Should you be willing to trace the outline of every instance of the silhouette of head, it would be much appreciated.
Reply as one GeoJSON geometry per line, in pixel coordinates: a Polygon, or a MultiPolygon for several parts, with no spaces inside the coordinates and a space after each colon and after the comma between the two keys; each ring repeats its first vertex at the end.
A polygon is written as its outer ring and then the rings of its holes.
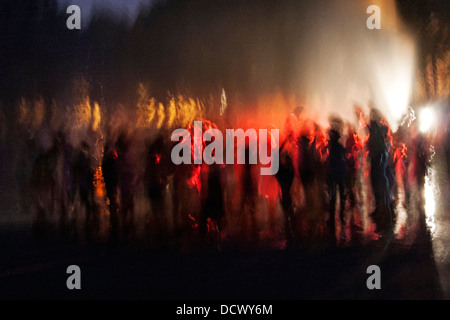
{"type": "Polygon", "coordinates": [[[370,120],[376,122],[382,121],[381,120],[382,116],[380,110],[377,109],[373,107],[370,110],[370,120]]]}

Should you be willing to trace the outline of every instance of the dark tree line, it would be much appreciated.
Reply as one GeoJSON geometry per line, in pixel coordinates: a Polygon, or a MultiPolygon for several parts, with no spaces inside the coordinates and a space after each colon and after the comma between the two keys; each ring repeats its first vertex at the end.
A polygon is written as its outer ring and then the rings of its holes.
{"type": "Polygon", "coordinates": [[[447,61],[445,67],[447,71],[445,75],[439,75],[437,63],[439,59],[444,59],[450,50],[450,2],[443,0],[397,0],[399,11],[418,42],[419,68],[423,76],[426,77],[427,73],[431,73],[430,79],[424,79],[426,98],[430,99],[443,98],[439,96],[438,87],[439,77],[445,77],[440,81],[448,81],[448,76],[450,73],[450,61],[447,61]],[[431,72],[427,72],[427,65],[431,65],[431,72]]]}

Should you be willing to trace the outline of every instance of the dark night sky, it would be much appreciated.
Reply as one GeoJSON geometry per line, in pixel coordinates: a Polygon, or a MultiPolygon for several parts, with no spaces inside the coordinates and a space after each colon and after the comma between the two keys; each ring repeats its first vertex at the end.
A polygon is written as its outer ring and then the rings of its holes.
{"type": "MultiPolygon", "coordinates": [[[[357,71],[366,75],[367,60],[375,54],[367,54],[368,43],[380,48],[375,38],[379,33],[368,31],[366,27],[366,6],[376,2],[394,4],[390,1],[376,0],[350,0],[346,1],[324,0],[165,0],[156,5],[157,0],[25,0],[0,1],[0,7],[7,12],[0,21],[3,39],[0,52],[1,67],[9,77],[0,79],[0,92],[4,100],[13,102],[24,96],[31,97],[43,95],[52,100],[57,94],[68,98],[73,78],[85,77],[92,87],[92,99],[103,99],[110,105],[132,101],[138,83],[147,83],[152,89],[152,95],[163,101],[168,92],[188,93],[205,98],[225,88],[229,101],[238,100],[256,101],[255,97],[272,93],[281,94],[300,100],[318,100],[316,92],[325,92],[328,96],[343,95],[345,80],[357,71]],[[71,4],[80,6],[82,14],[82,33],[66,29],[66,8],[71,4]],[[153,8],[139,16],[134,26],[129,28],[120,17],[128,16],[133,22],[141,6],[153,4],[153,8]],[[89,24],[89,17],[94,16],[96,6],[102,11],[105,6],[120,15],[101,14],[89,24]],[[53,5],[58,1],[60,12],[45,10],[45,5],[53,5]]],[[[425,57],[428,51],[445,41],[428,37],[426,28],[431,12],[438,13],[440,21],[446,22],[449,13],[447,0],[397,0],[402,17],[409,23],[408,28],[425,57]]],[[[388,73],[400,65],[389,55],[379,55],[371,59],[390,67],[386,67],[388,73]]],[[[386,22],[394,10],[385,9],[382,20],[386,22]]],[[[395,35],[386,28],[384,33],[395,40],[395,35]]],[[[358,73],[353,82],[364,83],[358,73]]],[[[399,54],[398,60],[405,62],[405,55],[399,54]]],[[[398,54],[398,47],[392,46],[391,51],[398,54]]],[[[342,99],[329,105],[342,105],[342,99]]]]}

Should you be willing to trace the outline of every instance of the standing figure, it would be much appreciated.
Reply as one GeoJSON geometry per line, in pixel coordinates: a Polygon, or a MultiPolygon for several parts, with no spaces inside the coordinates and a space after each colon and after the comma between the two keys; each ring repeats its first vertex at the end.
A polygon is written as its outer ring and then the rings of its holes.
{"type": "Polygon", "coordinates": [[[394,161],[396,181],[397,190],[396,195],[397,193],[397,200],[398,204],[405,208],[409,198],[409,191],[407,177],[408,177],[407,166],[407,146],[403,143],[399,143],[395,150],[394,155],[394,161]]]}
{"type": "Polygon", "coordinates": [[[46,149],[42,146],[40,151],[32,167],[30,184],[32,197],[36,211],[36,215],[33,221],[33,231],[37,237],[45,243],[48,239],[49,219],[54,213],[56,208],[57,192],[57,165],[59,152],[57,143],[55,142],[50,148],[46,149]]]}
{"type": "Polygon", "coordinates": [[[428,154],[426,146],[426,139],[423,133],[420,132],[415,124],[411,127],[411,160],[409,166],[409,176],[411,185],[415,187],[415,190],[417,190],[419,203],[418,204],[420,210],[424,211],[425,199],[424,191],[425,185],[425,179],[427,174],[428,164],[428,154]]]}
{"type": "Polygon", "coordinates": [[[76,231],[75,199],[77,192],[77,187],[74,166],[74,148],[67,140],[63,131],[58,131],[58,139],[60,146],[60,153],[58,169],[58,182],[60,193],[59,197],[61,202],[60,223],[60,231],[63,238],[65,238],[76,231]]]}
{"type": "Polygon", "coordinates": [[[202,178],[201,197],[201,207],[199,228],[200,234],[203,239],[206,239],[209,231],[215,234],[216,249],[220,252],[221,238],[220,240],[221,220],[224,215],[223,186],[223,165],[218,164],[214,164],[208,165],[203,163],[201,173],[202,178]]]}
{"type": "Polygon", "coordinates": [[[146,191],[151,207],[154,220],[153,226],[151,226],[151,220],[149,215],[146,220],[146,228],[153,230],[158,241],[163,241],[167,234],[167,215],[165,203],[165,199],[167,191],[169,177],[171,173],[171,163],[169,146],[164,137],[164,133],[160,133],[156,138],[156,139],[147,145],[147,149],[146,164],[144,176],[144,182],[146,191]]]}
{"type": "Polygon", "coordinates": [[[116,242],[118,240],[119,232],[119,223],[118,219],[119,205],[119,189],[118,185],[119,181],[119,172],[118,155],[111,142],[107,142],[104,149],[104,154],[102,162],[102,171],[104,179],[107,199],[106,199],[109,209],[111,229],[111,239],[116,242]]]}
{"type": "Polygon", "coordinates": [[[362,231],[362,222],[361,213],[359,209],[362,198],[362,143],[354,128],[349,123],[347,130],[347,138],[345,147],[346,151],[347,176],[346,179],[346,193],[349,201],[351,213],[349,220],[353,232],[362,231]]]}
{"type": "Polygon", "coordinates": [[[341,240],[345,240],[345,227],[346,223],[344,214],[345,212],[345,203],[346,199],[345,194],[345,185],[347,173],[347,168],[345,148],[343,146],[339,141],[340,137],[340,133],[337,128],[333,128],[333,125],[329,132],[329,138],[328,149],[329,153],[328,158],[328,170],[329,204],[328,235],[331,241],[334,242],[336,238],[336,229],[335,216],[337,196],[337,188],[339,188],[340,211],[340,228],[341,240]]]}
{"type": "Polygon", "coordinates": [[[372,215],[372,217],[376,225],[376,232],[383,233],[392,233],[394,228],[394,214],[391,207],[391,189],[388,174],[388,147],[386,140],[387,129],[381,121],[381,113],[377,110],[372,108],[370,114],[370,122],[367,126],[369,133],[369,137],[367,143],[369,154],[371,168],[370,174],[372,187],[375,200],[375,209],[372,215]]]}
{"type": "Polygon", "coordinates": [[[134,233],[134,220],[135,194],[137,182],[137,177],[135,173],[135,160],[131,148],[131,139],[124,130],[118,137],[117,142],[118,165],[120,198],[120,218],[124,234],[126,235],[134,233]]]}
{"type": "Polygon", "coordinates": [[[75,159],[74,168],[80,199],[81,206],[84,207],[85,213],[85,225],[87,236],[90,237],[92,231],[98,230],[99,224],[99,213],[95,201],[94,173],[93,162],[90,151],[90,147],[88,143],[84,141],[81,144],[80,149],[75,159]]]}
{"type": "Polygon", "coordinates": [[[300,181],[304,191],[304,206],[302,210],[302,216],[300,220],[301,224],[301,228],[306,238],[310,240],[319,240],[314,238],[316,238],[320,235],[323,223],[323,215],[321,211],[320,196],[318,197],[321,188],[319,180],[320,166],[321,165],[319,153],[317,150],[317,133],[316,126],[311,122],[305,122],[297,142],[297,147],[298,151],[297,156],[297,170],[300,181]]]}
{"type": "Polygon", "coordinates": [[[290,247],[294,241],[294,235],[292,223],[293,215],[293,203],[291,193],[291,189],[294,179],[295,172],[294,165],[293,155],[292,151],[288,150],[286,145],[288,140],[286,139],[281,146],[279,154],[280,158],[279,165],[279,169],[276,175],[279,184],[281,189],[281,205],[283,210],[284,218],[284,231],[286,239],[286,248],[290,247]]]}

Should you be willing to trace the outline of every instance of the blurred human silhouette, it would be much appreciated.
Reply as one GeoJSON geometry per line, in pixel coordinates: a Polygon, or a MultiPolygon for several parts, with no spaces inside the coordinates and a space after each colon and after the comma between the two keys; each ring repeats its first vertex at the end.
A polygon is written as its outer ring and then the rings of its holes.
{"type": "Polygon", "coordinates": [[[168,225],[167,224],[168,215],[166,203],[166,196],[168,189],[169,178],[171,174],[172,163],[170,157],[170,145],[165,138],[166,134],[162,132],[152,141],[147,143],[147,151],[144,178],[144,184],[147,196],[150,202],[153,219],[147,213],[146,222],[146,227],[148,231],[152,230],[158,243],[160,244],[167,240],[168,225]]]}
{"type": "Polygon", "coordinates": [[[56,138],[54,139],[51,146],[47,149],[42,144],[32,167],[31,180],[31,188],[35,211],[35,216],[33,220],[33,230],[35,235],[45,244],[48,240],[48,232],[50,228],[50,218],[54,216],[54,213],[57,208],[57,197],[58,193],[57,188],[57,166],[59,151],[59,145],[56,138]]]}
{"type": "Polygon", "coordinates": [[[214,234],[213,239],[216,248],[219,252],[221,249],[220,229],[221,231],[221,220],[224,215],[223,188],[223,165],[217,164],[207,165],[203,163],[201,175],[202,177],[201,200],[201,208],[199,226],[199,230],[203,241],[208,239],[208,233],[214,234]]]}
{"type": "Polygon", "coordinates": [[[118,219],[119,209],[119,170],[118,155],[111,141],[107,141],[104,148],[104,154],[102,162],[102,171],[105,183],[106,195],[107,199],[106,199],[109,209],[109,213],[111,229],[111,241],[118,241],[119,231],[119,223],[118,219]]]}
{"type": "Polygon", "coordinates": [[[299,221],[301,231],[300,235],[309,241],[317,241],[321,234],[323,225],[323,216],[321,200],[321,192],[322,186],[320,186],[321,181],[320,177],[320,173],[322,166],[320,155],[317,149],[317,141],[318,125],[310,121],[304,121],[297,141],[297,170],[303,190],[304,198],[304,205],[301,209],[299,221]]]}
{"type": "Polygon", "coordinates": [[[75,150],[72,145],[68,140],[65,134],[62,130],[58,130],[57,136],[60,152],[58,168],[58,182],[60,206],[60,230],[62,237],[66,240],[68,240],[68,236],[72,235],[76,233],[76,222],[75,203],[77,192],[76,175],[74,163],[75,154],[75,150]]]}
{"type": "Polygon", "coordinates": [[[410,193],[409,191],[408,172],[407,168],[408,164],[407,153],[408,149],[404,143],[399,143],[396,147],[394,153],[393,159],[395,168],[396,184],[396,188],[395,193],[397,205],[399,205],[406,209],[410,193]]]}
{"type": "Polygon", "coordinates": [[[414,123],[411,128],[411,159],[408,170],[409,172],[409,179],[412,186],[414,186],[417,193],[418,204],[419,208],[423,208],[425,204],[425,198],[424,192],[425,182],[425,178],[427,174],[428,164],[428,160],[427,143],[425,135],[419,130],[416,123],[414,123]]]}
{"type": "Polygon", "coordinates": [[[329,238],[333,244],[336,240],[336,226],[335,217],[337,197],[337,190],[339,190],[339,202],[340,206],[339,210],[340,230],[340,234],[341,240],[345,240],[345,230],[346,222],[344,212],[345,214],[345,203],[346,199],[345,194],[345,187],[348,170],[347,171],[346,155],[345,148],[339,141],[341,136],[340,131],[342,127],[342,120],[339,118],[334,118],[330,120],[331,127],[328,133],[329,137],[328,148],[328,166],[327,170],[328,176],[329,204],[329,214],[327,226],[327,231],[329,238]]]}
{"type": "Polygon", "coordinates": [[[369,137],[367,142],[367,146],[369,153],[371,169],[370,173],[372,189],[374,194],[375,204],[375,209],[372,214],[372,218],[376,225],[376,232],[384,234],[392,234],[394,226],[394,213],[391,207],[391,189],[388,174],[389,169],[388,164],[389,159],[388,146],[386,142],[388,129],[382,122],[382,116],[379,110],[372,108],[370,112],[370,122],[366,125],[369,132],[369,137]]]}
{"type": "Polygon", "coordinates": [[[284,233],[286,240],[286,249],[293,245],[294,241],[293,220],[293,203],[291,193],[291,189],[295,174],[293,155],[293,150],[289,150],[287,146],[288,139],[286,138],[282,145],[280,147],[279,158],[280,156],[279,165],[279,169],[276,175],[279,184],[281,189],[281,205],[283,210],[284,218],[284,233]]]}
{"type": "Polygon", "coordinates": [[[88,143],[84,141],[82,141],[74,162],[74,169],[77,182],[81,208],[85,210],[85,230],[88,238],[92,237],[92,234],[98,231],[99,225],[99,212],[95,200],[94,175],[95,171],[93,159],[91,155],[90,147],[88,143]]]}
{"type": "Polygon", "coordinates": [[[130,136],[125,129],[122,129],[117,140],[116,147],[117,145],[118,163],[118,180],[120,201],[119,218],[124,236],[134,236],[134,230],[135,198],[137,187],[136,162],[136,156],[131,147],[133,142],[130,136]]]}
{"type": "Polygon", "coordinates": [[[346,197],[349,201],[349,206],[350,212],[349,221],[353,235],[356,235],[357,232],[362,231],[361,202],[363,198],[362,195],[362,143],[358,135],[352,125],[348,123],[347,128],[347,138],[345,146],[346,152],[347,175],[346,180],[346,197]]]}

